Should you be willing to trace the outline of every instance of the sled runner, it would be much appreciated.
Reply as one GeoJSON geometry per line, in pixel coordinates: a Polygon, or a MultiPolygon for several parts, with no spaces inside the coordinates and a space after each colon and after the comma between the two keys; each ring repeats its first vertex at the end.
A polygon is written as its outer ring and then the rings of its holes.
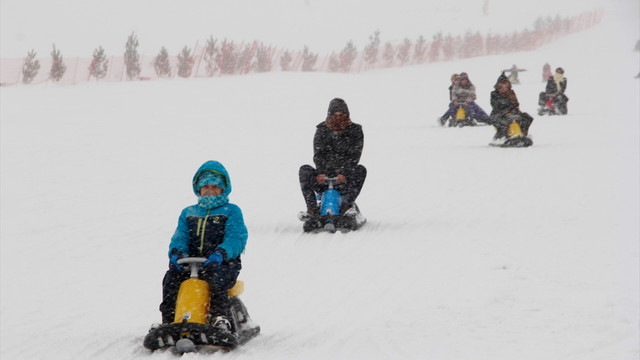
{"type": "Polygon", "coordinates": [[[231,332],[211,325],[212,319],[209,313],[210,295],[209,285],[206,281],[199,279],[198,274],[201,264],[205,262],[207,258],[187,257],[178,260],[178,264],[188,266],[190,273],[190,278],[182,282],[178,294],[174,321],[169,324],[154,324],[144,339],[144,347],[153,351],[163,348],[174,347],[178,353],[192,352],[197,351],[199,346],[210,345],[221,349],[230,350],[245,343],[260,333],[260,327],[252,322],[244,305],[239,298],[244,289],[244,282],[238,281],[228,292],[231,304],[229,319],[231,326],[231,332]]]}
{"type": "Polygon", "coordinates": [[[449,127],[456,127],[473,126],[477,126],[478,122],[467,115],[467,113],[463,107],[459,106],[453,118],[449,120],[449,127]]]}
{"type": "Polygon", "coordinates": [[[329,187],[320,197],[317,193],[316,195],[319,199],[320,207],[320,214],[316,215],[300,212],[298,215],[299,220],[304,221],[303,228],[304,232],[327,232],[334,233],[337,231],[346,232],[359,229],[367,220],[360,212],[358,206],[354,203],[352,207],[341,214],[340,213],[342,202],[342,197],[339,191],[333,188],[337,178],[325,178],[329,187]]]}
{"type": "Polygon", "coordinates": [[[488,145],[494,146],[501,147],[527,147],[533,145],[533,141],[529,137],[525,136],[521,129],[520,125],[515,121],[510,123],[507,130],[507,134],[506,139],[502,142],[493,142],[488,145]]]}
{"type": "Polygon", "coordinates": [[[545,115],[566,115],[567,113],[566,102],[561,98],[554,98],[548,95],[543,92],[539,93],[539,102],[538,115],[542,116],[545,115]]]}

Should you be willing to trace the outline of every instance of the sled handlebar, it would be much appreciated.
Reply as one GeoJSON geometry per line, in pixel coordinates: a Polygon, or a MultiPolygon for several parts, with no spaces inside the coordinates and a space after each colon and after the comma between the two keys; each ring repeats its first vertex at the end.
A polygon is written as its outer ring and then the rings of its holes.
{"type": "Polygon", "coordinates": [[[201,264],[208,260],[206,259],[208,258],[200,257],[186,257],[184,258],[178,259],[177,263],[180,265],[188,265],[190,269],[191,275],[189,275],[193,278],[197,278],[198,276],[198,272],[201,264]]]}
{"type": "Polygon", "coordinates": [[[208,258],[200,257],[183,257],[185,258],[178,259],[177,262],[179,264],[199,264],[204,263],[207,259],[208,258]]]}
{"type": "Polygon", "coordinates": [[[329,189],[333,189],[333,185],[337,182],[338,177],[329,177],[325,176],[324,179],[327,183],[329,187],[329,189]]]}

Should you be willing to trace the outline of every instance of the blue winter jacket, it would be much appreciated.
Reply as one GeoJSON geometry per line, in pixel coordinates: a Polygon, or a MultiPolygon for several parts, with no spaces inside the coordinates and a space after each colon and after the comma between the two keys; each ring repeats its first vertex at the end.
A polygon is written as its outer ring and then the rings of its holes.
{"type": "MultiPolygon", "coordinates": [[[[225,252],[225,261],[240,261],[240,255],[245,249],[248,234],[240,207],[234,204],[228,203],[219,207],[208,210],[196,204],[187,207],[181,212],[177,226],[169,247],[169,256],[177,252],[183,256],[209,257],[217,248],[225,252]]],[[[228,196],[232,188],[228,173],[222,164],[216,161],[208,161],[199,168],[193,178],[193,191],[199,197],[196,186],[201,174],[210,171],[223,175],[227,184],[222,194],[228,196]]]]}

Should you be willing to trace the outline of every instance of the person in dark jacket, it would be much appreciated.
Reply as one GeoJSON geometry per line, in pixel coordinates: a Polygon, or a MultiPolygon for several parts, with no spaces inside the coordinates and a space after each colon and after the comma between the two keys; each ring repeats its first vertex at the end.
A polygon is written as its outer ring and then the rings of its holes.
{"type": "Polygon", "coordinates": [[[232,189],[229,174],[221,163],[212,160],[204,163],[194,175],[192,183],[193,190],[199,202],[182,210],[178,220],[178,224],[169,246],[169,268],[163,279],[163,300],[160,306],[163,323],[172,323],[175,315],[176,299],[181,282],[189,278],[189,272],[184,270],[177,262],[181,257],[203,257],[209,259],[201,266],[200,278],[209,283],[211,294],[210,308],[211,324],[224,330],[231,331],[228,315],[231,306],[227,295],[228,291],[235,283],[241,269],[241,254],[245,248],[248,235],[241,210],[237,205],[230,203],[228,197],[232,189]]]}
{"type": "Polygon", "coordinates": [[[320,210],[317,203],[316,193],[321,194],[328,188],[325,177],[337,177],[335,188],[340,191],[343,198],[340,214],[343,214],[352,207],[362,188],[367,174],[366,168],[359,163],[363,151],[364,137],[361,125],[351,122],[349,109],[345,101],[339,98],[334,98],[330,103],[325,121],[317,125],[313,143],[315,168],[310,165],[302,165],[299,170],[299,179],[302,192],[307,208],[307,214],[312,215],[318,215],[320,210]]]}
{"type": "Polygon", "coordinates": [[[567,79],[564,75],[564,70],[560,67],[558,67],[552,77],[547,80],[545,91],[540,93],[539,98],[539,105],[544,106],[547,100],[551,99],[555,103],[560,114],[565,115],[568,113],[567,103],[569,100],[565,93],[567,86],[567,79]]]}
{"type": "Polygon", "coordinates": [[[519,108],[519,103],[510,81],[503,72],[499,77],[494,87],[495,90],[490,93],[490,101],[492,109],[490,116],[492,124],[496,127],[496,133],[494,137],[495,142],[503,141],[507,134],[507,130],[510,123],[515,122],[519,124],[524,136],[528,136],[528,131],[533,119],[529,114],[522,112],[519,108]]]}

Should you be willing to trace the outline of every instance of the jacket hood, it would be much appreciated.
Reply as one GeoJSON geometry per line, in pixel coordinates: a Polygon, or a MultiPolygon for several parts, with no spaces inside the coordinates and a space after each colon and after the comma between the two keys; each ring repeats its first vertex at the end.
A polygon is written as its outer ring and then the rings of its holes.
{"type": "Polygon", "coordinates": [[[500,76],[498,78],[494,86],[494,89],[498,90],[500,84],[503,83],[507,83],[510,89],[511,89],[511,83],[507,77],[506,76],[504,72],[502,72],[500,76]]]}
{"type": "Polygon", "coordinates": [[[230,178],[228,173],[225,167],[219,162],[214,160],[211,160],[204,163],[196,172],[193,178],[192,183],[192,187],[195,195],[200,196],[197,190],[197,185],[198,181],[202,174],[208,172],[212,172],[223,176],[226,182],[226,186],[223,191],[221,195],[229,195],[232,189],[230,178]]]}
{"type": "Polygon", "coordinates": [[[332,99],[329,105],[327,113],[327,117],[329,117],[335,113],[340,112],[344,114],[348,117],[350,116],[350,115],[348,107],[346,103],[343,99],[339,98],[336,98],[332,99]]]}

